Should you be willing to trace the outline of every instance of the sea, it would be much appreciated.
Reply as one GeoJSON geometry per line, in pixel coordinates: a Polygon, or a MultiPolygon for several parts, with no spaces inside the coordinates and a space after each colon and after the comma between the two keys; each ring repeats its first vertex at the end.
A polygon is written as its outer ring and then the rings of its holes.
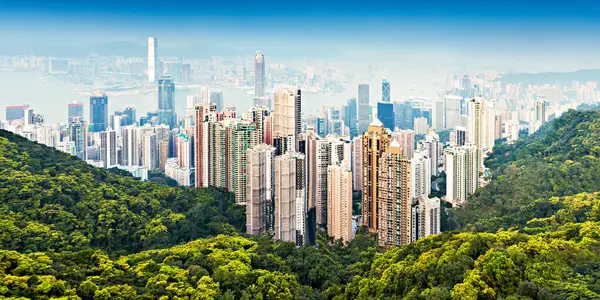
{"type": "MultiPolygon", "coordinates": [[[[41,71],[24,71],[0,70],[0,109],[2,110],[9,105],[27,104],[37,112],[44,115],[44,122],[48,124],[59,123],[66,123],[68,103],[78,100],[84,103],[84,117],[89,114],[89,96],[79,93],[86,86],[73,84],[45,74],[41,71]]],[[[344,91],[337,93],[320,92],[316,93],[303,93],[302,110],[305,116],[319,111],[324,104],[331,105],[344,105],[348,99],[357,96],[357,87],[359,83],[367,83],[371,86],[370,96],[372,105],[376,103],[374,99],[381,96],[381,78],[363,77],[344,84],[344,91]]],[[[134,106],[138,117],[149,111],[157,111],[157,91],[144,94],[125,94],[113,95],[109,94],[109,113],[122,109],[128,106],[134,106]]],[[[247,90],[234,88],[221,87],[217,88],[223,93],[224,106],[234,105],[239,114],[249,109],[253,101],[247,90]]],[[[436,86],[432,82],[422,84],[418,90],[412,85],[405,84],[396,86],[392,80],[392,98],[401,88],[406,95],[413,94],[421,96],[436,97],[436,86]]],[[[176,89],[175,98],[175,105],[177,113],[181,116],[185,115],[187,96],[200,93],[200,88],[176,89]]],[[[4,119],[4,111],[0,115],[0,119],[4,119]]],[[[406,74],[403,79],[409,79],[410,75],[406,74]]]]}

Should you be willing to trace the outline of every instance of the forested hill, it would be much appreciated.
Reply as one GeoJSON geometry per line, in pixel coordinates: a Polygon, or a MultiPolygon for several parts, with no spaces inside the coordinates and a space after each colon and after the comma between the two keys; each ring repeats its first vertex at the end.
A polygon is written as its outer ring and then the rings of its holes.
{"type": "Polygon", "coordinates": [[[500,228],[506,228],[523,225],[523,220],[513,219],[513,214],[518,213],[536,200],[546,200],[551,197],[572,195],[583,192],[595,192],[600,191],[600,133],[600,111],[596,110],[578,111],[570,110],[561,117],[546,124],[537,132],[511,145],[504,144],[495,146],[493,153],[485,162],[493,174],[493,180],[489,185],[478,190],[468,201],[466,206],[451,211],[449,229],[467,228],[471,230],[495,232],[500,228]]]}
{"type": "Polygon", "coordinates": [[[73,251],[93,248],[113,252],[130,253],[146,249],[166,247],[198,238],[224,233],[235,233],[245,227],[244,209],[234,204],[230,194],[211,189],[174,188],[116,175],[105,170],[93,167],[82,161],[51,148],[36,143],[0,129],[0,220],[0,248],[16,250],[24,253],[40,251],[73,251]]]}

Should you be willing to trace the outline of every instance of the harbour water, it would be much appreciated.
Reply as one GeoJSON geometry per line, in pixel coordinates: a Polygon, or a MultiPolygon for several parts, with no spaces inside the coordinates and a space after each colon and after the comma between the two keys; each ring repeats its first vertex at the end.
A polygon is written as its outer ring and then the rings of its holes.
{"type": "MultiPolygon", "coordinates": [[[[64,123],[67,119],[67,104],[75,100],[84,102],[84,116],[87,117],[89,113],[89,96],[82,95],[77,91],[85,88],[47,75],[40,71],[17,72],[11,71],[0,71],[0,108],[3,120],[4,107],[8,105],[29,104],[35,111],[43,114],[46,123],[64,123]]],[[[380,89],[381,79],[372,78],[368,79],[358,79],[345,84],[343,93],[303,93],[303,111],[304,115],[317,112],[323,104],[332,105],[343,105],[350,97],[356,97],[358,83],[368,83],[371,87],[371,103],[374,104],[381,93],[380,89]]],[[[157,91],[148,93],[109,95],[109,113],[122,109],[129,105],[136,107],[138,116],[157,109],[157,91]]],[[[219,88],[223,93],[224,105],[235,105],[238,112],[246,111],[252,106],[252,96],[248,94],[247,90],[232,88],[219,88]]],[[[185,113],[187,95],[200,94],[200,88],[182,89],[176,89],[176,111],[182,117],[185,113]]],[[[436,95],[433,87],[425,86],[421,91],[411,91],[415,94],[423,94],[424,90],[429,97],[436,95]]],[[[410,94],[406,85],[396,87],[392,81],[392,99],[400,88],[406,89],[405,94],[410,94]]]]}

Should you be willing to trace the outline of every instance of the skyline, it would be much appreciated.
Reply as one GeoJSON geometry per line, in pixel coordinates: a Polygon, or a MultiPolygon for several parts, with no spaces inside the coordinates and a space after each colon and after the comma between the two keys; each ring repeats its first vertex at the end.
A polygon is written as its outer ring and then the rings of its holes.
{"type": "Polygon", "coordinates": [[[222,52],[224,56],[249,55],[260,49],[271,57],[295,57],[303,53],[306,58],[319,59],[355,59],[366,56],[375,61],[408,58],[426,62],[434,60],[456,60],[458,64],[464,64],[519,67],[523,64],[534,70],[549,71],[553,64],[558,71],[600,67],[600,59],[596,55],[600,50],[600,40],[593,38],[600,28],[600,4],[589,1],[537,1],[522,3],[512,0],[495,3],[478,3],[472,0],[450,3],[440,1],[389,3],[374,0],[365,5],[355,1],[304,2],[300,5],[269,1],[251,4],[239,1],[234,3],[178,1],[167,6],[153,0],[139,4],[132,1],[109,1],[86,3],[64,0],[50,3],[29,0],[20,2],[0,3],[0,39],[7,42],[0,54],[24,54],[52,49],[59,53],[60,48],[89,47],[117,42],[130,42],[141,46],[149,36],[157,37],[166,49],[188,49],[184,53],[192,53],[191,49],[208,48],[199,52],[209,56],[222,52]]]}

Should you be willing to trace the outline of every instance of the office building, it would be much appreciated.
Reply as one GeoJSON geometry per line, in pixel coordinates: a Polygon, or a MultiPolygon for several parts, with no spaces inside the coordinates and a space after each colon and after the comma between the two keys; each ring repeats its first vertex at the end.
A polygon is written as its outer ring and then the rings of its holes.
{"type": "Polygon", "coordinates": [[[90,98],[90,117],[89,121],[90,125],[90,132],[101,132],[107,129],[109,120],[108,107],[108,98],[105,93],[100,91],[94,92],[90,98]]]}
{"type": "Polygon", "coordinates": [[[327,171],[327,208],[327,234],[335,240],[342,239],[343,242],[348,242],[353,238],[352,225],[352,173],[349,168],[349,161],[344,161],[339,164],[328,166],[327,171]]]}
{"type": "Polygon", "coordinates": [[[100,143],[100,159],[104,168],[111,168],[117,165],[117,135],[115,131],[110,129],[99,133],[100,143]]]}
{"type": "Polygon", "coordinates": [[[149,37],[148,40],[148,81],[152,83],[156,82],[160,73],[158,71],[158,64],[159,66],[157,47],[158,49],[158,43],[156,37],[149,37]]]}
{"type": "Polygon", "coordinates": [[[380,121],[376,119],[369,125],[368,130],[362,136],[362,201],[362,221],[364,226],[366,226],[371,233],[376,234],[378,230],[377,219],[379,215],[378,196],[379,191],[378,186],[380,182],[379,175],[380,158],[390,145],[391,141],[391,134],[383,125],[380,121]]]}
{"type": "Polygon", "coordinates": [[[83,113],[84,115],[83,108],[83,103],[79,101],[76,100],[68,104],[68,122],[69,124],[75,121],[76,117],[77,118],[81,121],[83,121],[83,113]]]}
{"type": "Polygon", "coordinates": [[[87,123],[81,122],[80,118],[75,118],[68,126],[66,134],[70,139],[70,141],[74,142],[75,150],[75,156],[82,160],[87,160],[87,134],[88,132],[87,123]]]}
{"type": "Polygon", "coordinates": [[[10,106],[6,106],[6,119],[7,121],[22,120],[24,121],[25,117],[25,112],[29,107],[29,105],[8,105],[10,106]]]}
{"type": "Polygon", "coordinates": [[[220,91],[211,91],[210,96],[210,103],[216,105],[216,109],[219,111],[223,109],[224,108],[223,103],[223,93],[220,91]]]}
{"type": "Polygon", "coordinates": [[[409,100],[404,102],[393,102],[394,107],[395,121],[395,127],[402,129],[413,129],[412,122],[413,124],[413,109],[412,104],[409,100]]]}
{"type": "Polygon", "coordinates": [[[418,118],[414,118],[414,130],[415,134],[419,135],[423,135],[427,133],[429,128],[428,123],[428,119],[424,117],[416,117],[418,118]]]}
{"type": "Polygon", "coordinates": [[[402,155],[399,143],[392,141],[387,150],[381,153],[380,161],[377,170],[378,175],[377,192],[377,201],[378,211],[376,214],[378,221],[377,225],[378,241],[378,245],[381,247],[399,246],[410,242],[411,189],[411,167],[409,161],[402,155]]]}
{"type": "Polygon", "coordinates": [[[433,108],[432,127],[437,131],[443,131],[445,128],[445,120],[444,118],[445,116],[444,101],[438,100],[433,103],[433,108]]]}
{"type": "Polygon", "coordinates": [[[392,103],[388,102],[378,102],[377,105],[377,117],[384,125],[384,127],[390,130],[394,130],[395,124],[395,119],[394,106],[392,103]]]}
{"type": "Polygon", "coordinates": [[[459,96],[453,95],[447,95],[444,97],[445,115],[444,119],[445,123],[444,129],[452,129],[459,125],[460,123],[461,109],[461,105],[463,98],[459,96]]]}
{"type": "Polygon", "coordinates": [[[382,97],[381,101],[386,103],[390,103],[391,101],[391,89],[389,81],[385,79],[383,79],[382,82],[382,97]]]}
{"type": "Polygon", "coordinates": [[[436,197],[430,198],[427,196],[418,196],[420,197],[413,198],[411,220],[411,242],[414,242],[421,238],[440,233],[441,229],[440,225],[441,219],[441,203],[440,199],[436,197]]]}
{"type": "Polygon", "coordinates": [[[358,134],[362,134],[368,130],[370,116],[371,114],[370,109],[369,88],[369,84],[359,84],[358,87],[358,134]]]}
{"type": "Polygon", "coordinates": [[[408,129],[404,130],[396,128],[391,134],[392,140],[397,141],[400,145],[402,154],[409,160],[414,156],[415,140],[415,131],[408,129]]]}
{"type": "Polygon", "coordinates": [[[446,171],[446,200],[455,206],[465,203],[469,195],[473,194],[479,185],[478,156],[481,155],[476,146],[470,145],[466,146],[445,148],[444,152],[444,168],[446,171]]]}
{"type": "Polygon", "coordinates": [[[247,150],[247,158],[246,207],[246,234],[260,235],[273,230],[274,226],[273,220],[274,216],[274,193],[275,189],[274,170],[275,148],[269,145],[264,144],[260,144],[247,150]]]}
{"type": "Polygon", "coordinates": [[[343,108],[343,116],[344,126],[348,127],[350,139],[357,137],[359,135],[357,125],[357,102],[356,98],[352,98],[348,100],[346,104],[343,108]]]}
{"type": "Polygon", "coordinates": [[[135,107],[131,106],[127,106],[123,111],[123,115],[127,117],[127,120],[125,125],[123,126],[133,125],[137,124],[137,121],[135,113],[135,107]]]}
{"type": "Polygon", "coordinates": [[[158,125],[163,124],[167,125],[171,128],[177,128],[177,120],[175,110],[175,85],[171,77],[167,77],[163,76],[158,81],[158,125]]]}
{"type": "Polygon", "coordinates": [[[255,55],[254,64],[255,68],[254,89],[254,98],[263,98],[265,95],[265,82],[266,84],[265,77],[265,60],[264,56],[262,52],[258,51],[255,55]]]}

